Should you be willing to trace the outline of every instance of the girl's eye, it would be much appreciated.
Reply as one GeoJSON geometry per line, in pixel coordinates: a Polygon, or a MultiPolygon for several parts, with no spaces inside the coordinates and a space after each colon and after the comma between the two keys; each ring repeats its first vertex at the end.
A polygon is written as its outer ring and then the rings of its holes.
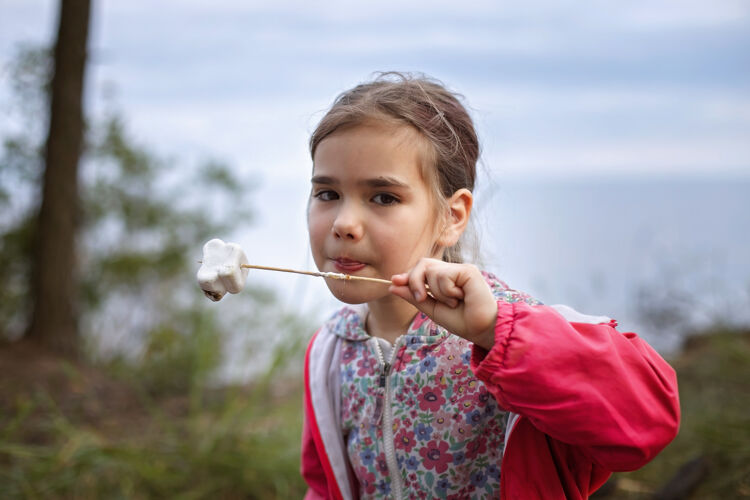
{"type": "Polygon", "coordinates": [[[322,190],[315,193],[314,197],[322,201],[332,201],[338,199],[338,195],[335,191],[329,190],[322,190]]]}
{"type": "Polygon", "coordinates": [[[390,194],[386,193],[379,193],[373,197],[373,201],[377,204],[386,206],[394,204],[399,202],[398,198],[390,194]]]}

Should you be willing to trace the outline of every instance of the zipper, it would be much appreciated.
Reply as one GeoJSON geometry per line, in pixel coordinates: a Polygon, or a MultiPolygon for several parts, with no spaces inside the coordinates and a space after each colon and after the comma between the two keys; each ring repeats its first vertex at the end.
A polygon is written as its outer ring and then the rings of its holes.
{"type": "Polygon", "coordinates": [[[393,431],[393,419],[391,401],[391,388],[390,371],[397,355],[399,346],[403,336],[399,336],[396,340],[392,348],[390,362],[386,362],[377,338],[373,338],[375,349],[381,368],[379,383],[384,389],[382,417],[382,428],[385,452],[385,456],[391,482],[391,492],[394,499],[403,499],[401,479],[396,457],[395,452],[395,445],[393,431]]]}

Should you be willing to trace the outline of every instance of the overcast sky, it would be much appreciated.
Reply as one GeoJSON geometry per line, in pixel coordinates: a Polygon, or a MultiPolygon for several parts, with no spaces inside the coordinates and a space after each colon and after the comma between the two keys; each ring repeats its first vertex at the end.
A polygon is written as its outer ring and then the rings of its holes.
{"type": "MultiPolygon", "coordinates": [[[[222,157],[243,169],[296,180],[308,174],[305,138],[335,94],[380,70],[418,70],[434,76],[465,95],[478,123],[488,168],[502,175],[555,175],[621,173],[747,173],[750,165],[750,5],[747,1],[523,2],[301,2],[179,1],[151,2],[95,2],[91,47],[93,58],[88,89],[90,110],[96,110],[106,89],[113,89],[137,134],[167,152],[222,157]]],[[[57,1],[0,0],[0,57],[5,65],[19,41],[49,41],[54,33],[57,1]]]]}
{"type": "MultiPolygon", "coordinates": [[[[633,1],[408,1],[348,2],[130,1],[94,1],[87,106],[92,114],[103,110],[103,95],[111,95],[137,138],[163,154],[184,159],[220,158],[261,182],[255,196],[261,223],[237,236],[245,244],[260,238],[272,242],[281,227],[297,237],[266,244],[265,263],[311,266],[305,246],[304,205],[311,170],[305,142],[317,120],[336,95],[379,70],[420,71],[437,78],[467,97],[483,144],[483,162],[496,183],[508,178],[560,178],[617,175],[653,175],[750,176],[750,2],[725,0],[633,1]]],[[[51,42],[56,27],[57,1],[0,0],[0,104],[8,101],[6,66],[19,42],[51,42]]]]}

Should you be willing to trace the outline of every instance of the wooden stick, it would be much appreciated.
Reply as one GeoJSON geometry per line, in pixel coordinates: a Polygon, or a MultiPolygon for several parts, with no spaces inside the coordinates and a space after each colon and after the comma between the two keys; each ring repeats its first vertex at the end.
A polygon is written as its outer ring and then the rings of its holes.
{"type": "Polygon", "coordinates": [[[292,269],[258,265],[242,264],[240,268],[246,268],[266,270],[300,274],[343,280],[350,280],[374,282],[383,284],[392,285],[391,281],[383,279],[357,276],[340,273],[306,271],[296,270],[292,269]]]}

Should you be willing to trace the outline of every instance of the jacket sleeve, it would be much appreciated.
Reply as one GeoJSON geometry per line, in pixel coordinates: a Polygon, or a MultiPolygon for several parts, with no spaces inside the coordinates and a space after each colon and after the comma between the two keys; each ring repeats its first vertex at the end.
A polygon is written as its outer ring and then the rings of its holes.
{"type": "Polygon", "coordinates": [[[306,414],[303,424],[302,442],[301,451],[301,474],[305,480],[308,486],[308,490],[304,498],[306,500],[322,500],[328,498],[328,486],[325,472],[316,447],[312,433],[309,427],[308,418],[306,414]]]}
{"type": "Polygon", "coordinates": [[[499,301],[494,345],[489,352],[474,345],[471,364],[475,374],[487,384],[488,389],[505,409],[525,417],[540,431],[564,443],[573,445],[599,465],[610,471],[635,470],[649,461],[673,439],[678,430],[680,414],[675,372],[648,344],[633,333],[619,333],[614,322],[594,324],[567,320],[552,307],[499,301]]]}

